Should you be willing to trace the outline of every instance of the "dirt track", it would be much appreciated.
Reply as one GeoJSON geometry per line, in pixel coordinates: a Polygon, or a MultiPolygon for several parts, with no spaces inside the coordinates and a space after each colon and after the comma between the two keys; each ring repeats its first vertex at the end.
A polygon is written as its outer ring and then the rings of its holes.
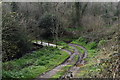
{"type": "Polygon", "coordinates": [[[80,72],[78,72],[79,70],[81,68],[76,65],[84,65],[85,63],[84,59],[87,58],[88,53],[86,49],[85,47],[84,49],[84,47],[77,44],[68,44],[73,47],[78,54],[79,55],[79,59],[76,63],[75,66],[71,67],[68,72],[65,73],[65,75],[64,75],[60,78],[64,78],[69,77],[67,76],[71,74],[69,72],[71,72],[72,76],[72,78],[77,78],[76,75],[76,74],[80,72]],[[74,46],[77,46],[83,49],[84,51],[84,53],[83,54],[79,52],[77,48],[74,46]]]}
{"type": "Polygon", "coordinates": [[[74,53],[70,52],[71,51],[64,49],[60,49],[63,51],[65,51],[71,56],[64,61],[64,62],[53,69],[49,71],[44,73],[37,78],[33,80],[35,80],[42,78],[40,79],[44,78],[52,78],[52,76],[53,76],[58,72],[61,70],[62,70],[63,67],[69,65],[75,65],[69,69],[65,74],[65,75],[62,76],[62,78],[67,76],[69,73],[70,72],[72,72],[73,78],[75,78],[75,76],[78,72],[77,71],[81,68],[76,66],[78,64],[84,64],[84,60],[83,59],[87,57],[87,53],[88,54],[86,49],[83,47],[79,45],[75,44],[69,44],[69,46],[73,47],[75,49],[74,53]],[[85,52],[84,54],[81,54],[75,46],[77,46],[83,49],[85,52]],[[74,59],[75,55],[79,55],[79,58],[76,62],[74,59]]]}

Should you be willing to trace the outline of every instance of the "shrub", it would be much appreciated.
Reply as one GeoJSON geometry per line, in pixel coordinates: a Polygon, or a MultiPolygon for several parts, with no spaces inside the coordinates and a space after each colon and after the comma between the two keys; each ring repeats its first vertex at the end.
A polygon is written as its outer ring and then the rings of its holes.
{"type": "Polygon", "coordinates": [[[50,38],[48,37],[53,36],[57,33],[55,33],[57,24],[58,24],[58,20],[56,16],[54,14],[46,13],[44,14],[42,14],[44,15],[40,18],[38,26],[39,28],[43,28],[46,32],[42,35],[45,35],[43,37],[47,36],[46,37],[46,38],[50,38]]]}
{"type": "Polygon", "coordinates": [[[95,49],[97,47],[97,43],[96,42],[92,42],[88,44],[87,47],[89,49],[95,49]]]}
{"type": "Polygon", "coordinates": [[[39,23],[39,27],[40,27],[44,28],[49,29],[53,27],[57,24],[57,19],[55,15],[49,13],[45,13],[40,19],[39,23]]]}
{"type": "Polygon", "coordinates": [[[86,39],[82,37],[81,37],[77,40],[81,42],[86,42],[86,39]]]}
{"type": "Polygon", "coordinates": [[[100,46],[104,45],[107,41],[105,40],[100,40],[98,44],[98,46],[100,46]]]}

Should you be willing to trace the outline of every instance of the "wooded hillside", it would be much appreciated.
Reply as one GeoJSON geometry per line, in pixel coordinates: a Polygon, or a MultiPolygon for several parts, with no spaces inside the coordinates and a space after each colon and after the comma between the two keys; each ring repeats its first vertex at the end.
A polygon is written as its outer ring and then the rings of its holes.
{"type": "Polygon", "coordinates": [[[3,68],[3,78],[37,78],[41,74],[40,78],[46,78],[47,75],[50,78],[62,78],[71,72],[73,73],[74,77],[83,78],[120,78],[120,2],[63,2],[46,2],[48,3],[42,2],[4,2],[2,5],[2,40],[3,68]],[[60,68],[56,68],[63,72],[54,72],[54,68],[57,66],[62,65],[62,63],[67,66],[60,68]],[[77,72],[72,72],[72,68],[76,66],[75,65],[80,67],[80,69],[77,67],[75,68],[77,72]],[[68,58],[72,59],[70,63],[66,62],[68,58]],[[50,75],[53,71],[55,75],[50,75]],[[75,58],[71,58],[72,54],[75,58]],[[49,46],[43,46],[47,44],[49,46]],[[51,70],[51,72],[47,71],[51,70]],[[78,56],[73,55],[75,54],[78,56]]]}

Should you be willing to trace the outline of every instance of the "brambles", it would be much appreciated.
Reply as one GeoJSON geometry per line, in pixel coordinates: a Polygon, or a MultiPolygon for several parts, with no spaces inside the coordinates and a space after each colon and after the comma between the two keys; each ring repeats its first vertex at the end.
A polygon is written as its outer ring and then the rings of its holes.
{"type": "Polygon", "coordinates": [[[110,77],[108,78],[120,78],[120,67],[119,69],[120,65],[120,62],[119,64],[120,60],[120,54],[118,53],[114,53],[112,56],[111,54],[109,59],[104,59],[104,62],[102,59],[101,64],[102,67],[100,68],[102,69],[101,74],[98,75],[98,77],[102,77],[106,78],[110,77]]]}

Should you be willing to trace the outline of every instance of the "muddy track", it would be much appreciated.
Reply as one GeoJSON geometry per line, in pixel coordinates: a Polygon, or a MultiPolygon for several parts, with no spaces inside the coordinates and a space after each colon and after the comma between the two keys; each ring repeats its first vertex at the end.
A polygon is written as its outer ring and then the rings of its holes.
{"type": "Polygon", "coordinates": [[[74,63],[69,61],[73,61],[73,59],[76,54],[77,53],[73,53],[68,50],[64,49],[60,49],[63,51],[66,51],[69,55],[70,53],[70,57],[65,60],[64,62],[53,69],[49,71],[44,73],[37,78],[33,80],[37,80],[41,78],[52,78],[52,76],[53,76],[58,72],[65,66],[73,64],[74,63]]]}
{"type": "Polygon", "coordinates": [[[69,70],[65,73],[64,77],[65,76],[69,73],[67,72],[72,72],[73,76],[74,79],[76,77],[74,76],[78,73],[76,72],[81,68],[76,66],[79,62],[80,63],[84,64],[84,60],[83,59],[87,57],[87,50],[83,47],[79,45],[75,44],[69,44],[69,46],[73,47],[75,50],[73,54],[71,51],[64,49],[60,49],[63,51],[67,52],[70,56],[63,62],[59,65],[53,69],[42,74],[38,77],[35,79],[33,80],[37,80],[47,78],[51,78],[58,72],[62,70],[62,68],[68,65],[73,65],[73,66],[69,68],[69,70]],[[85,52],[84,54],[81,54],[76,47],[77,46],[83,49],[85,52]],[[79,55],[79,58],[76,62],[74,59],[75,55],[79,55]]]}
{"type": "Polygon", "coordinates": [[[77,46],[81,48],[85,51],[83,55],[82,54],[82,59],[83,59],[87,58],[88,52],[86,48],[80,45],[76,44],[72,44],[72,45],[77,46]]]}
{"type": "Polygon", "coordinates": [[[86,64],[85,63],[84,59],[87,58],[88,53],[86,49],[86,48],[83,47],[83,46],[76,44],[68,44],[71,46],[75,49],[75,51],[79,56],[79,58],[75,65],[68,70],[69,71],[64,74],[66,75],[61,76],[61,79],[70,78],[68,77],[73,78],[77,78],[76,75],[78,72],[80,68],[80,67],[75,66],[79,64],[80,65],[81,64],[82,65],[86,64]],[[76,47],[74,46],[77,46],[83,49],[84,50],[84,54],[80,53],[76,47]],[[72,73],[72,77],[71,75],[72,73]]]}

